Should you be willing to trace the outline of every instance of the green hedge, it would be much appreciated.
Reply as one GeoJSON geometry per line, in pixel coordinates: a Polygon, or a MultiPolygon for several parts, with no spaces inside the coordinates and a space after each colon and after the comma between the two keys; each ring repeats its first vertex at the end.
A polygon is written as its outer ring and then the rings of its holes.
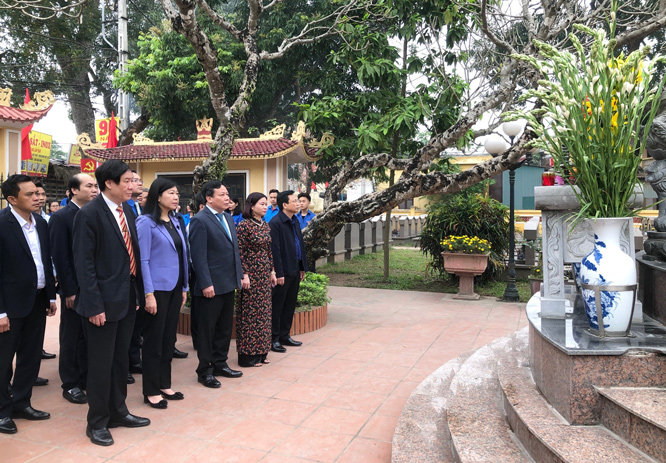
{"type": "Polygon", "coordinates": [[[331,301],[328,295],[329,276],[310,272],[306,272],[304,280],[300,282],[300,286],[297,303],[297,311],[309,311],[317,307],[322,306],[331,301]]]}

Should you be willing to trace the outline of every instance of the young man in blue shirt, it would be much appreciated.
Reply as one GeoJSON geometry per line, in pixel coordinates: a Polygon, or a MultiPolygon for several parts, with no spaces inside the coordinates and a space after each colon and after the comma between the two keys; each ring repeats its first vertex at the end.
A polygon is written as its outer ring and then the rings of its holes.
{"type": "Polygon", "coordinates": [[[263,218],[264,221],[268,223],[272,218],[278,214],[279,210],[277,203],[277,197],[280,191],[276,189],[271,189],[268,194],[269,204],[267,211],[263,218]]]}
{"type": "Polygon", "coordinates": [[[309,206],[311,202],[311,198],[309,194],[305,193],[301,193],[298,195],[299,207],[299,211],[296,215],[300,225],[301,230],[305,228],[309,224],[311,220],[315,218],[315,214],[309,210],[309,206]]]}

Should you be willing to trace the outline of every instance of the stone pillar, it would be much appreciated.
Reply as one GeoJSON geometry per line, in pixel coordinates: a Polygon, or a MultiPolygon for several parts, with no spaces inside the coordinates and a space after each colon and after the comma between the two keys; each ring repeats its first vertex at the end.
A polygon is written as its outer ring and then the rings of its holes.
{"type": "Polygon", "coordinates": [[[385,224],[383,219],[373,220],[373,244],[372,253],[377,252],[382,249],[383,245],[384,229],[385,224]]]}
{"type": "Polygon", "coordinates": [[[373,223],[368,220],[360,224],[359,244],[360,248],[359,253],[363,255],[363,254],[367,254],[372,252],[373,244],[373,223]]]}
{"type": "Polygon", "coordinates": [[[345,260],[349,260],[359,255],[360,248],[359,241],[359,230],[360,228],[358,223],[351,223],[345,225],[345,260]]]}
{"type": "Polygon", "coordinates": [[[345,232],[344,228],[328,243],[329,250],[328,263],[340,262],[345,260],[345,232]]]}

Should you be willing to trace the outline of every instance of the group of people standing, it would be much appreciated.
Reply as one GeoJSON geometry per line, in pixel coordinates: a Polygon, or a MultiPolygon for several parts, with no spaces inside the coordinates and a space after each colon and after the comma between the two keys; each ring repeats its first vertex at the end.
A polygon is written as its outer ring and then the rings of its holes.
{"type": "Polygon", "coordinates": [[[171,400],[183,400],[185,395],[172,389],[171,365],[180,310],[191,294],[193,342],[198,354],[197,381],[206,387],[220,388],[218,377],[239,378],[243,372],[231,369],[227,364],[235,306],[238,362],[241,367],[259,367],[268,363],[268,351],[285,352],[285,347],[302,345],[289,336],[300,283],[309,267],[301,229],[299,199],[293,191],[249,194],[237,225],[228,211],[231,202],[226,187],[216,179],[205,184],[198,196],[199,211],[186,222],[178,212],[179,200],[177,185],[170,179],[158,178],[151,184],[140,212],[127,202],[138,187],[127,164],[113,159],[99,166],[94,177],[78,173],[69,184],[69,204],[52,214],[48,225],[40,216],[36,185],[25,175],[11,175],[2,185],[2,193],[10,205],[0,212],[0,433],[18,432],[13,419],[46,420],[51,415],[33,408],[30,399],[39,369],[46,317],[56,313],[56,277],[61,301],[60,346],[60,370],[64,397],[72,403],[88,403],[86,434],[93,443],[106,446],[114,444],[109,428],[148,426],[151,420],[131,414],[126,405],[130,346],[139,313],[144,319],[141,328],[143,389],[144,401],[153,408],[165,409],[171,400]],[[270,208],[277,209],[269,220],[267,214],[270,208]]]}

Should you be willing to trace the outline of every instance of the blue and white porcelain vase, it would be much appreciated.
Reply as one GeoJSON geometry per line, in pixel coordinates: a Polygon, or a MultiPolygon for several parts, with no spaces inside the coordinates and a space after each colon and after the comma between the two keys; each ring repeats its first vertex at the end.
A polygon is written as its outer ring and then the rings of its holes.
{"type": "MultiPolygon", "coordinates": [[[[581,261],[580,278],[580,283],[604,286],[620,286],[635,285],[637,281],[636,270],[634,259],[622,250],[620,244],[622,229],[631,218],[601,218],[590,220],[595,237],[595,249],[581,261]]],[[[630,325],[634,300],[634,291],[605,291],[600,291],[604,330],[607,335],[622,335],[626,333],[630,325]]],[[[593,330],[599,331],[599,323],[594,290],[583,289],[582,294],[589,323],[593,330]]]]}

